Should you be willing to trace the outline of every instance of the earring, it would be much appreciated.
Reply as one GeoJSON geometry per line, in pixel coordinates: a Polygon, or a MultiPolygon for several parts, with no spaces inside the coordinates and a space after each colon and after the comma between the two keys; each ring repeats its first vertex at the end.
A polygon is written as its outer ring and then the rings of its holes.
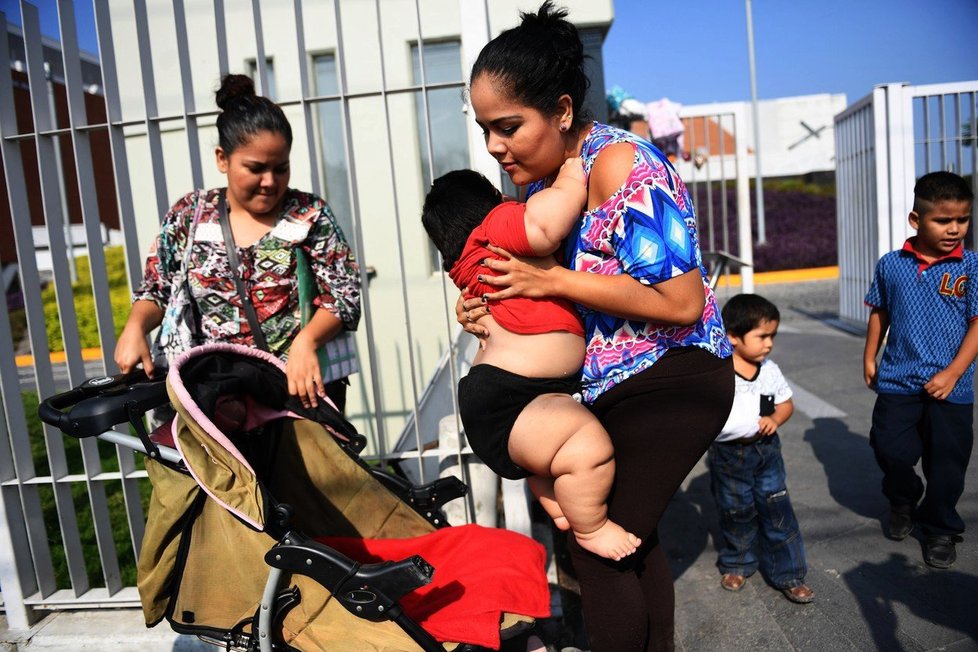
{"type": "Polygon", "coordinates": [[[561,123],[558,129],[562,132],[567,132],[570,126],[566,123],[561,123]]]}

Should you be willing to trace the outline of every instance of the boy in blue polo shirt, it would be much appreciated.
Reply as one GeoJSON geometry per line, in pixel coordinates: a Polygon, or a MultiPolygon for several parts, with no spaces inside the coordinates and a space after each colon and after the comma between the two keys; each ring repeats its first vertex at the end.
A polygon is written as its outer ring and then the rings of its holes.
{"type": "Polygon", "coordinates": [[[946,171],[921,176],[914,188],[914,205],[908,221],[918,234],[908,239],[900,250],[885,254],[877,263],[874,279],[864,301],[871,309],[864,352],[864,380],[878,394],[873,413],[870,443],[883,474],[882,491],[891,504],[887,536],[902,541],[917,523],[924,536],[924,561],[934,568],[949,568],[956,560],[955,547],[965,526],[955,507],[963,491],[965,475],[973,444],[973,377],[978,347],[978,288],[972,288],[969,279],[978,277],[978,253],[964,250],[963,242],[969,228],[973,194],[965,179],[946,171]],[[914,470],[915,463],[921,460],[926,487],[914,470]],[[889,334],[879,365],[875,359],[888,330],[889,334]]]}

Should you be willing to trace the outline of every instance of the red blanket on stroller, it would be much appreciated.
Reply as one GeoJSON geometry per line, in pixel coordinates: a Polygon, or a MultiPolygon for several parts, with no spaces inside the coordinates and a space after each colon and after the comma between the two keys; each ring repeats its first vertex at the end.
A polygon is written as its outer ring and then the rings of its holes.
{"type": "Polygon", "coordinates": [[[401,603],[406,612],[438,640],[468,643],[498,649],[500,645],[499,627],[501,614],[507,612],[542,618],[550,616],[550,594],[545,572],[546,553],[542,545],[527,537],[511,531],[472,525],[445,528],[420,537],[403,539],[319,538],[323,542],[362,564],[396,560],[419,554],[435,568],[432,582],[403,597],[401,603]]]}

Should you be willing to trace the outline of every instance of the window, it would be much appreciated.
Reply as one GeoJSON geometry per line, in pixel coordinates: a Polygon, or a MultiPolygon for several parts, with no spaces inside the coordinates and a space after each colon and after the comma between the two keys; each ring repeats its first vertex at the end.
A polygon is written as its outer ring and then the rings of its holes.
{"type": "MultiPolygon", "coordinates": [[[[439,88],[416,93],[415,101],[417,118],[423,188],[426,193],[433,179],[449,171],[469,167],[469,150],[462,93],[460,88],[439,88]],[[427,96],[428,122],[425,118],[423,98],[427,96]],[[428,123],[431,127],[430,142],[430,162],[428,142],[428,123]]],[[[455,41],[423,43],[424,75],[425,83],[463,82],[459,41],[455,41]]],[[[414,84],[421,84],[421,48],[415,43],[411,49],[414,84]]],[[[441,269],[439,253],[435,247],[429,243],[429,255],[432,273],[441,269]]]]}
{"type": "MultiPolygon", "coordinates": [[[[340,100],[329,100],[316,104],[316,117],[319,137],[320,165],[324,179],[325,198],[329,204],[338,223],[348,242],[353,243],[352,209],[348,183],[349,166],[346,155],[342,118],[342,106],[340,100]]],[[[335,55],[331,54],[319,54],[313,56],[313,76],[314,90],[317,95],[335,95],[339,93],[339,87],[335,55]]]]}
{"type": "MultiPolygon", "coordinates": [[[[273,61],[272,57],[265,57],[265,71],[268,88],[257,90],[258,94],[262,95],[274,101],[277,99],[277,91],[273,61]]],[[[255,83],[256,89],[260,86],[257,62],[255,59],[249,59],[248,62],[249,75],[255,83]]]]}

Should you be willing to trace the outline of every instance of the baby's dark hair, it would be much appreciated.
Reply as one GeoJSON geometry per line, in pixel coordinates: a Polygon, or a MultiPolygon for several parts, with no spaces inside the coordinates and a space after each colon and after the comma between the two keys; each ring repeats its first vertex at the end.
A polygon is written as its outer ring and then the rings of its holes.
{"type": "Polygon", "coordinates": [[[778,309],[772,302],[757,294],[739,294],[730,298],[724,306],[721,313],[723,322],[727,333],[737,337],[742,337],[765,321],[780,321],[780,314],[778,309]]]}
{"type": "Polygon", "coordinates": [[[441,254],[445,271],[449,271],[458,259],[470,234],[503,199],[501,194],[486,177],[474,171],[462,169],[446,173],[434,181],[425,199],[422,211],[422,223],[430,238],[441,254]]]}
{"type": "Polygon", "coordinates": [[[584,67],[585,54],[577,29],[573,24],[566,20],[567,10],[555,8],[551,0],[546,0],[536,13],[521,12],[521,24],[503,32],[483,47],[471,71],[470,80],[474,80],[483,74],[490,76],[515,100],[538,111],[545,116],[553,115],[557,111],[559,98],[566,93],[571,97],[573,108],[573,119],[571,127],[576,130],[592,120],[583,107],[589,83],[584,67]]]}
{"type": "Polygon", "coordinates": [[[940,201],[964,201],[973,202],[974,195],[967,181],[959,175],[950,172],[940,171],[926,174],[919,178],[914,187],[914,199],[913,210],[921,217],[932,209],[934,204],[940,201]]]}
{"type": "Polygon", "coordinates": [[[256,95],[253,79],[244,75],[230,74],[222,78],[221,87],[215,92],[216,105],[223,110],[218,116],[216,122],[219,138],[219,144],[226,156],[230,156],[233,151],[246,143],[257,133],[267,131],[283,135],[290,149],[293,137],[290,124],[281,108],[266,97],[256,95]]]}

